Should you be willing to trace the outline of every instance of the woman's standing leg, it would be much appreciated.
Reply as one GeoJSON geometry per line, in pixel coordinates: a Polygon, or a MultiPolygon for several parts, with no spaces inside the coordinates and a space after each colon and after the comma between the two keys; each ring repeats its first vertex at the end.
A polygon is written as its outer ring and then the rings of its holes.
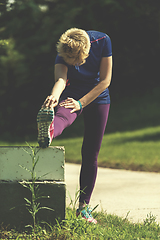
{"type": "Polygon", "coordinates": [[[84,192],[85,193],[81,193],[79,201],[80,203],[84,203],[88,204],[90,200],[92,192],[94,187],[97,174],[97,160],[101,144],[108,118],[110,104],[100,104],[92,103],[86,107],[83,111],[84,119],[84,125],[85,129],[84,134],[84,138],[82,148],[82,163],[80,175],[80,190],[84,192]]]}

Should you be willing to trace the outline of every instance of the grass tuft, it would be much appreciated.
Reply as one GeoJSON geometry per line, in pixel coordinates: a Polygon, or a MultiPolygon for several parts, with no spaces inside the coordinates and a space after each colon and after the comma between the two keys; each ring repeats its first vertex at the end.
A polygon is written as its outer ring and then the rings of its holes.
{"type": "MultiPolygon", "coordinates": [[[[98,224],[95,225],[84,220],[79,216],[78,219],[75,214],[75,210],[70,208],[66,208],[66,219],[61,222],[57,222],[54,226],[50,226],[45,228],[39,227],[37,225],[36,239],[65,240],[72,239],[77,240],[75,239],[82,240],[114,240],[128,240],[149,239],[156,240],[160,239],[160,226],[155,221],[156,218],[149,213],[143,223],[132,223],[127,220],[127,218],[121,218],[115,215],[110,215],[103,211],[98,213],[94,212],[93,216],[97,218],[98,224]]],[[[7,229],[2,226],[0,228],[0,239],[33,239],[33,232],[29,231],[22,232],[18,232],[13,229],[11,231],[7,231],[7,229]]]]}

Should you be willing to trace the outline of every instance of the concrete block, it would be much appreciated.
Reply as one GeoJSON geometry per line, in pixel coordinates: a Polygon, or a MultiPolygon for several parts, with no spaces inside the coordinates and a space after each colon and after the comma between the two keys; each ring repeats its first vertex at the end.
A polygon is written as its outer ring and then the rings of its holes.
{"type": "MultiPolygon", "coordinates": [[[[33,225],[33,221],[31,215],[27,210],[25,204],[26,204],[25,197],[31,201],[31,193],[29,189],[23,187],[19,182],[26,181],[30,181],[31,177],[29,173],[18,165],[21,165],[31,170],[32,166],[31,156],[24,151],[24,149],[29,152],[31,151],[29,147],[0,147],[0,224],[2,223],[6,226],[7,224],[11,228],[15,227],[21,229],[26,225],[30,224],[33,225]],[[9,209],[14,208],[11,210],[9,209]]],[[[43,178],[35,183],[35,186],[39,185],[39,189],[42,196],[49,196],[49,198],[45,198],[38,200],[41,207],[48,207],[54,209],[54,211],[46,210],[40,210],[36,216],[38,221],[45,221],[49,223],[54,224],[56,219],[65,219],[65,210],[66,188],[64,180],[64,147],[50,147],[46,149],[40,149],[36,157],[40,157],[35,169],[37,177],[41,176],[47,173],[43,178]]]]}
{"type": "MultiPolygon", "coordinates": [[[[0,181],[0,223],[2,223],[10,228],[16,227],[18,229],[23,229],[27,225],[33,225],[33,220],[30,213],[28,211],[25,206],[26,202],[24,198],[31,200],[31,193],[28,189],[23,187],[20,183],[15,181],[13,182],[4,182],[0,181]]],[[[39,182],[34,185],[39,185],[39,189],[43,196],[50,196],[50,198],[41,199],[37,202],[40,202],[40,206],[48,207],[54,209],[54,211],[46,210],[41,210],[37,213],[36,217],[36,221],[45,221],[48,223],[54,224],[56,219],[60,220],[65,219],[65,201],[66,187],[64,182],[58,182],[49,181],[45,182],[39,182]]]]}
{"type": "MultiPolygon", "coordinates": [[[[30,180],[31,178],[30,173],[23,169],[18,165],[21,165],[29,169],[31,169],[32,164],[31,163],[31,157],[30,155],[26,153],[26,151],[31,152],[30,148],[25,146],[26,147],[5,147],[1,146],[0,149],[0,180],[12,181],[16,180],[17,181],[24,179],[25,180],[30,180]]],[[[40,158],[36,167],[36,173],[37,177],[39,177],[47,173],[49,173],[40,180],[53,180],[64,181],[64,147],[51,147],[44,149],[40,149],[37,155],[40,158]]]]}

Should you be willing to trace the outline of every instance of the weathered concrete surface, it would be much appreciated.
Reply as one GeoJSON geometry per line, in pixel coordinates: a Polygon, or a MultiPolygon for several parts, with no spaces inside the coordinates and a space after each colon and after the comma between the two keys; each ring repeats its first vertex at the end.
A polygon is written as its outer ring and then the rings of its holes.
{"type": "MultiPolygon", "coordinates": [[[[17,146],[9,147],[4,147],[0,146],[0,180],[4,180],[9,181],[11,180],[16,181],[24,179],[25,180],[30,180],[31,176],[29,172],[24,169],[21,168],[20,165],[25,167],[29,169],[32,167],[31,156],[27,153],[31,153],[31,151],[29,147],[15,147],[17,146]]],[[[39,155],[39,160],[37,165],[36,166],[36,171],[37,177],[39,177],[47,173],[49,173],[48,174],[42,177],[41,180],[48,180],[46,179],[53,180],[64,181],[64,148],[62,147],[51,147],[44,149],[40,149],[36,156],[38,157],[39,155]]]]}

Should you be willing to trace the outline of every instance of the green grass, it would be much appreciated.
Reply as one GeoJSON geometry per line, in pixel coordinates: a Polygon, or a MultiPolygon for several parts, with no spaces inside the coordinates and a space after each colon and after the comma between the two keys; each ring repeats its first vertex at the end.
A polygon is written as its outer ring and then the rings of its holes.
{"type": "MultiPolygon", "coordinates": [[[[72,208],[67,208],[66,214],[66,218],[63,222],[59,222],[54,226],[50,225],[46,225],[46,227],[37,226],[36,233],[36,239],[47,239],[66,240],[70,239],[89,240],[122,240],[120,239],[127,240],[136,240],[149,239],[156,240],[160,239],[160,226],[155,222],[155,217],[150,214],[146,218],[143,223],[132,223],[127,220],[127,218],[121,218],[114,215],[110,215],[105,212],[97,212],[99,213],[94,212],[93,216],[97,218],[98,224],[96,225],[87,222],[80,217],[77,218],[75,214],[75,210],[71,209],[72,208]]],[[[1,226],[0,231],[0,239],[24,239],[33,239],[33,232],[26,231],[20,232],[13,229],[9,231],[1,226]]]]}
{"type": "MultiPolygon", "coordinates": [[[[108,134],[104,135],[98,161],[99,166],[104,167],[123,169],[135,170],[146,171],[160,172],[160,127],[152,127],[135,131],[125,132],[120,132],[108,134]]],[[[75,138],[71,139],[56,140],[51,144],[58,145],[64,145],[66,150],[66,162],[81,163],[81,156],[80,151],[82,142],[82,138],[75,138]]]]}
{"type": "MultiPolygon", "coordinates": [[[[104,167],[119,169],[135,170],[144,171],[156,172],[160,172],[160,126],[152,127],[138,130],[134,131],[120,132],[105,134],[102,143],[102,145],[99,156],[98,161],[99,166],[104,167]]],[[[65,152],[66,162],[77,163],[81,163],[81,148],[83,137],[79,137],[77,138],[60,139],[56,140],[56,138],[52,143],[53,146],[65,146],[65,152]]],[[[4,142],[0,142],[0,146],[9,146],[12,144],[4,142]]],[[[15,143],[11,145],[26,145],[24,143],[15,143]]],[[[36,142],[29,144],[36,145],[36,142]]]]}
{"type": "Polygon", "coordinates": [[[104,136],[104,140],[102,146],[99,157],[99,162],[100,166],[115,168],[121,168],[133,170],[152,171],[159,172],[160,170],[160,127],[153,127],[130,132],[117,133],[106,135],[104,136]]]}

